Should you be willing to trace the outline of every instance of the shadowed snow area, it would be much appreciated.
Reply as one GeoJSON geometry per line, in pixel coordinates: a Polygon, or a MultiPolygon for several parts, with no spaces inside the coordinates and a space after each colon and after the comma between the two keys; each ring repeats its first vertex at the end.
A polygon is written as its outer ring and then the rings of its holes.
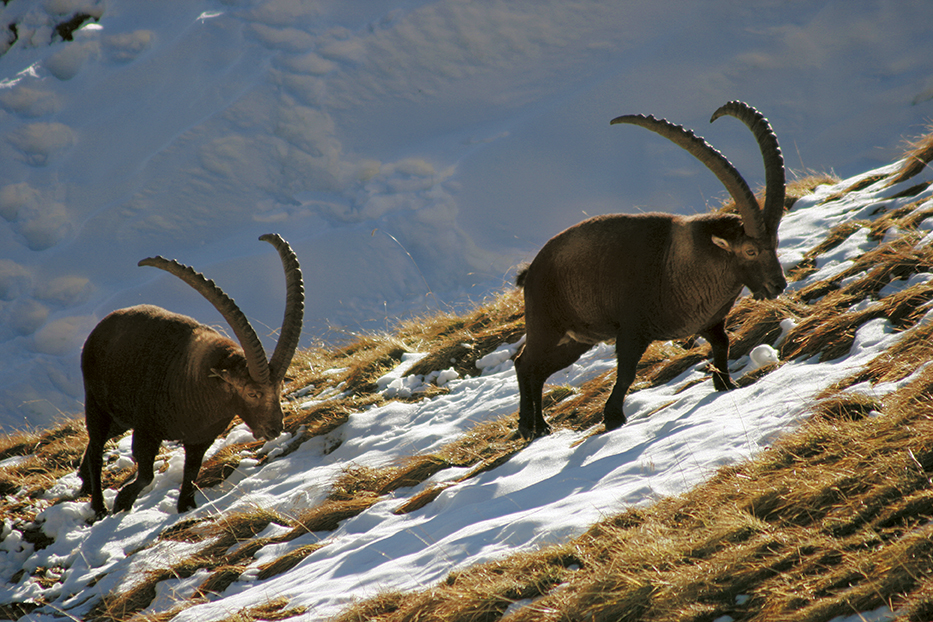
{"type": "Polygon", "coordinates": [[[755,188],[763,179],[755,142],[735,120],[708,125],[709,114],[728,99],[745,99],[771,118],[791,168],[832,169],[845,177],[889,161],[904,137],[919,134],[933,114],[933,6],[925,0],[887,4],[751,2],[680,3],[668,0],[620,8],[617,3],[418,1],[293,2],[285,0],[201,1],[168,4],[134,0],[10,0],[0,15],[0,427],[42,425],[60,414],[80,414],[83,397],[77,353],[92,326],[114,309],[145,301],[216,324],[222,321],[211,306],[173,277],[135,266],[140,258],[157,254],[177,258],[216,280],[245,310],[271,347],[285,296],[276,254],[255,239],[268,231],[280,232],[302,260],[308,293],[305,340],[388,326],[399,315],[474,301],[510,282],[513,265],[530,258],[550,236],[587,215],[657,209],[687,213],[702,211],[724,191],[703,166],[660,137],[636,128],[609,128],[609,119],[624,113],[653,113],[695,129],[728,155],[755,188]],[[89,16],[67,41],[55,28],[78,14],[89,16]]]}

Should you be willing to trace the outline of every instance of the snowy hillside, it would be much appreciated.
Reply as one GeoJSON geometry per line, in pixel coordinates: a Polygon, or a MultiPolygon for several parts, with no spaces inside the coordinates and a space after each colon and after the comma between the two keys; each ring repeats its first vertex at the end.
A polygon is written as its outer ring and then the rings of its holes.
{"type": "MultiPolygon", "coordinates": [[[[89,502],[51,501],[78,489],[74,474],[62,478],[47,493],[32,527],[5,522],[0,550],[0,603],[46,602],[28,615],[35,622],[118,615],[121,607],[152,614],[174,610],[176,622],[209,622],[272,603],[285,604],[297,620],[327,620],[350,604],[389,591],[428,588],[455,570],[581,535],[592,523],[630,507],[643,507],[662,496],[685,492],[724,466],[754,457],[806,418],[818,393],[854,374],[929,323],[933,281],[928,253],[920,269],[901,271],[836,315],[850,318],[855,332],[837,334],[847,346],[829,353],[806,349],[805,317],[786,312],[773,339],[748,346],[750,352],[729,363],[742,388],[726,393],[714,392],[704,362],[695,363],[669,381],[633,392],[625,401],[629,424],[609,433],[559,426],[555,433],[494,459],[463,468],[442,463],[416,486],[384,487],[385,492],[340,498],[337,485],[349,474],[405,464],[413,456],[440,456],[449,444],[517,410],[517,392],[512,361],[516,343],[505,343],[476,361],[475,377],[442,368],[427,376],[406,374],[427,352],[405,354],[398,365],[373,384],[380,400],[355,408],[343,385],[295,388],[296,415],[339,403],[348,409],[346,422],[323,434],[308,436],[312,422],[256,449],[238,445],[239,464],[225,481],[198,494],[199,508],[181,517],[174,511],[183,457],[177,447],[162,456],[162,471],[131,512],[107,517],[89,526],[89,502]],[[266,517],[255,530],[225,541],[223,527],[241,517],[266,517]],[[918,304],[893,320],[888,312],[870,313],[909,294],[918,304]],[[343,503],[343,515],[330,527],[315,521],[315,511],[343,503]],[[199,591],[207,597],[188,602],[199,591]]],[[[786,297],[802,308],[820,305],[816,289],[838,290],[875,276],[872,265],[859,267],[872,252],[896,247],[927,254],[933,242],[933,173],[928,165],[914,178],[892,184],[898,164],[825,186],[798,200],[781,224],[781,257],[792,279],[786,297]]],[[[570,398],[585,396],[594,379],[615,366],[611,346],[600,345],[550,381],[554,386],[571,388],[570,398]]],[[[894,382],[857,383],[846,391],[881,398],[907,384],[923,367],[894,382]]],[[[209,454],[252,440],[243,424],[216,442],[209,454]]],[[[107,469],[116,472],[128,465],[129,438],[112,450],[107,469]]],[[[317,374],[343,379],[348,370],[335,369],[317,374]]],[[[878,610],[872,619],[890,619],[890,610],[878,610]]],[[[34,503],[11,496],[7,503],[34,503]]],[[[108,505],[116,491],[107,490],[108,505]]]]}
{"type": "Polygon", "coordinates": [[[530,258],[546,239],[586,214],[657,209],[696,213],[723,193],[714,177],[666,142],[634,128],[609,128],[608,120],[623,113],[653,113],[697,129],[730,157],[755,187],[762,174],[756,148],[742,128],[708,124],[709,114],[725,101],[743,98],[771,118],[792,169],[830,170],[847,177],[891,160],[903,137],[917,135],[933,114],[933,4],[926,0],[893,3],[732,1],[653,3],[429,0],[399,1],[202,0],[180,3],[133,0],[11,0],[0,5],[0,427],[44,424],[83,409],[77,351],[94,323],[115,308],[146,301],[217,323],[214,310],[169,277],[137,266],[138,259],[155,254],[178,258],[215,278],[270,335],[276,330],[283,300],[277,259],[257,236],[275,230],[289,239],[304,264],[309,293],[304,344],[366,328],[384,328],[407,311],[455,307],[502,287],[514,265],[530,258]]]}

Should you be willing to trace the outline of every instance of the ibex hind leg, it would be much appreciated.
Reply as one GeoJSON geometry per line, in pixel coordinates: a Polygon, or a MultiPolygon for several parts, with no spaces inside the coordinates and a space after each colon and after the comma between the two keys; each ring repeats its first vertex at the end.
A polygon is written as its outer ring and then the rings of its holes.
{"type": "Polygon", "coordinates": [[[153,464],[161,444],[161,439],[155,439],[141,433],[137,430],[133,433],[132,448],[133,457],[137,464],[137,473],[135,478],[120,490],[114,503],[114,512],[129,511],[140,493],[154,478],[153,464]]]}
{"type": "Polygon", "coordinates": [[[88,443],[78,470],[78,474],[83,483],[77,496],[91,495],[91,507],[95,515],[95,520],[101,518],[106,515],[106,508],[104,502],[101,483],[104,447],[107,440],[125,431],[114,423],[112,418],[104,409],[99,407],[91,395],[86,400],[85,409],[86,427],[88,435],[88,443]]]}
{"type": "Polygon", "coordinates": [[[616,341],[617,369],[617,379],[612,391],[604,407],[604,423],[607,431],[615,429],[626,423],[626,418],[623,408],[625,395],[635,378],[637,365],[648,346],[650,341],[628,335],[620,334],[616,341]]]}
{"type": "Polygon", "coordinates": [[[528,343],[516,360],[516,370],[519,386],[520,398],[519,433],[523,438],[536,438],[550,433],[550,427],[543,418],[542,394],[545,381],[554,373],[576,362],[580,356],[593,346],[588,344],[572,341],[556,346],[557,339],[554,339],[550,348],[545,349],[536,344],[530,348],[528,343]]]}

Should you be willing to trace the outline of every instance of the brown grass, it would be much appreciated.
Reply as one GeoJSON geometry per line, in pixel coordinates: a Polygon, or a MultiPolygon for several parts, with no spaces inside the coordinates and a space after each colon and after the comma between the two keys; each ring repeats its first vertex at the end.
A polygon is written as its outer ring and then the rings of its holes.
{"type": "Polygon", "coordinates": [[[891,180],[890,185],[900,183],[916,175],[926,168],[933,159],[933,126],[928,127],[928,133],[909,144],[903,157],[904,162],[900,170],[891,180]]]}
{"type": "Polygon", "coordinates": [[[80,462],[87,440],[83,422],[78,420],[62,421],[50,430],[40,431],[19,432],[3,439],[0,449],[0,460],[18,456],[26,459],[20,465],[0,469],[0,491],[3,495],[17,493],[21,496],[36,498],[46,492],[60,477],[75,470],[80,462]]]}
{"type": "Polygon", "coordinates": [[[453,367],[461,376],[478,374],[475,362],[504,343],[518,339],[524,331],[522,294],[517,288],[512,288],[488,299],[462,316],[448,311],[401,321],[391,334],[358,334],[347,344],[332,350],[322,347],[298,355],[290,370],[291,386],[302,387],[313,384],[317,390],[342,384],[345,390],[357,395],[372,393],[376,387],[375,381],[396,366],[406,352],[427,352],[427,356],[410,369],[409,375],[424,375],[453,367]],[[333,373],[336,368],[343,371],[333,373]]]}
{"type": "Polygon", "coordinates": [[[918,370],[933,359],[933,323],[927,323],[914,328],[894,345],[880,354],[861,370],[828,388],[821,397],[832,394],[863,382],[871,383],[900,381],[918,370]]]}
{"type": "Polygon", "coordinates": [[[253,539],[272,522],[289,526],[293,523],[274,512],[260,507],[249,511],[202,519],[185,520],[175,524],[160,535],[159,539],[187,542],[205,542],[204,547],[178,564],[157,571],[149,572],[141,579],[135,581],[129,589],[105,595],[91,607],[87,619],[105,622],[127,620],[150,605],[156,594],[156,586],[163,581],[175,578],[188,578],[200,570],[208,570],[212,572],[211,576],[201,584],[196,593],[195,602],[212,594],[221,592],[238,578],[246,566],[241,560],[250,558],[262,546],[273,540],[253,539]]]}
{"type": "Polygon", "coordinates": [[[504,343],[514,342],[524,334],[523,297],[517,288],[506,291],[492,301],[461,317],[450,314],[439,317],[433,322],[423,323],[419,336],[423,343],[431,344],[429,354],[411,369],[410,374],[425,375],[431,372],[453,368],[462,376],[476,376],[479,372],[475,365],[477,360],[492,352],[504,343]]]}
{"type": "Polygon", "coordinates": [[[288,571],[295,567],[306,557],[323,547],[323,544],[317,543],[302,546],[266,564],[260,566],[257,576],[258,580],[265,580],[288,571]]]}
{"type": "Polygon", "coordinates": [[[287,534],[279,539],[279,541],[290,541],[305,534],[320,531],[331,531],[337,528],[340,522],[348,518],[358,515],[376,503],[379,499],[378,495],[371,493],[361,493],[351,499],[339,500],[328,500],[317,506],[302,512],[295,520],[295,527],[287,534]]]}
{"type": "Polygon", "coordinates": [[[303,607],[288,607],[289,603],[287,599],[283,598],[271,599],[266,603],[244,609],[228,617],[223,618],[217,622],[247,622],[268,621],[273,622],[281,620],[285,620],[302,615],[308,611],[303,607]]]}

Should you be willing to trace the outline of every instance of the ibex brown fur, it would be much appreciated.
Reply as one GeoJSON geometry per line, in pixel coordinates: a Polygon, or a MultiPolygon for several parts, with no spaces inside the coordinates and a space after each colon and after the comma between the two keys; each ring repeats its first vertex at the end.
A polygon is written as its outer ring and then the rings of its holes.
{"type": "Polygon", "coordinates": [[[139,264],[161,268],[181,278],[207,298],[227,320],[242,346],[189,317],[146,304],[117,310],[103,319],[90,334],[83,348],[81,361],[85,390],[85,415],[89,441],[78,472],[83,482],[80,494],[91,494],[91,507],[98,518],[106,514],[101,485],[102,456],[105,441],[133,429],[132,452],[138,468],[136,477],[119,491],[114,504],[114,512],[129,510],[143,488],[153,480],[153,462],[163,440],[181,441],[185,451],[183,480],[177,506],[179,513],[195,507],[193,484],[207,449],[235,416],[239,416],[258,438],[275,439],[283,430],[283,413],[280,400],[285,374],[298,344],[303,320],[304,296],[302,277],[296,256],[287,243],[275,233],[260,237],[275,246],[283,263],[286,279],[285,317],[272,360],[268,360],[253,327],[234,302],[212,282],[189,267],[161,257],[143,259],[139,264]]]}
{"type": "Polygon", "coordinates": [[[716,175],[734,198],[740,215],[722,214],[683,216],[659,213],[596,216],[569,228],[548,241],[517,281],[524,288],[526,341],[515,362],[520,394],[519,434],[527,438],[549,433],[542,411],[542,389],[548,376],[572,363],[599,341],[615,339],[618,368],[616,383],[604,408],[604,420],[607,431],[624,424],[623,399],[635,376],[636,365],[652,341],[682,338],[698,333],[710,342],[712,350],[714,387],[719,391],[735,388],[727,369],[729,344],[723,321],[745,285],[758,298],[774,298],[787,287],[776,253],[778,226],[784,210],[785,182],[783,158],[771,125],[758,111],[742,102],[730,102],[714,112],[711,122],[724,115],[736,116],[754,132],[764,160],[766,175],[766,198],[762,208],[734,165],[701,138],[682,127],[650,116],[626,115],[610,122],[636,124],[661,134],[694,155],[716,175]]]}

